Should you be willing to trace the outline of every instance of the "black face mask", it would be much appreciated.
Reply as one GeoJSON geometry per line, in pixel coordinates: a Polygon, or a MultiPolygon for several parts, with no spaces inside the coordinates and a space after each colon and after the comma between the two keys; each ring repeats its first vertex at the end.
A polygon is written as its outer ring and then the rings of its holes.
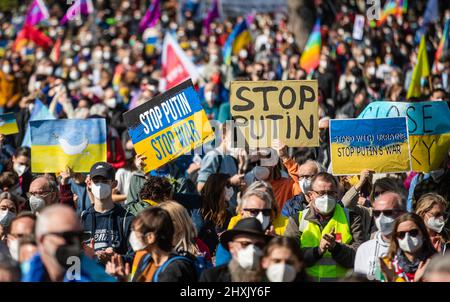
{"type": "Polygon", "coordinates": [[[66,244],[58,247],[55,253],[55,257],[58,262],[62,267],[67,268],[71,265],[67,263],[67,260],[71,257],[75,256],[76,257],[80,257],[81,253],[81,247],[79,238],[73,238],[69,239],[71,240],[66,239],[66,244]]]}

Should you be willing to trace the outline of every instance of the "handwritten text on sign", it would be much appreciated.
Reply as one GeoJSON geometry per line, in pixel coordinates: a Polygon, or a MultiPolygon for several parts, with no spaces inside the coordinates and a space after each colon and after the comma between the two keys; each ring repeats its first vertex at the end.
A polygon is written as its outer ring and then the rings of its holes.
{"type": "Polygon", "coordinates": [[[415,103],[399,102],[380,102],[370,103],[359,116],[359,118],[407,117],[409,134],[409,140],[411,152],[412,164],[412,170],[419,172],[427,172],[438,169],[447,155],[450,145],[450,111],[447,102],[419,102],[415,103]]]}
{"type": "Polygon", "coordinates": [[[296,147],[313,147],[319,144],[318,122],[317,81],[236,81],[231,83],[230,92],[231,111],[233,118],[250,147],[270,147],[275,139],[281,139],[287,146],[296,147]]]}

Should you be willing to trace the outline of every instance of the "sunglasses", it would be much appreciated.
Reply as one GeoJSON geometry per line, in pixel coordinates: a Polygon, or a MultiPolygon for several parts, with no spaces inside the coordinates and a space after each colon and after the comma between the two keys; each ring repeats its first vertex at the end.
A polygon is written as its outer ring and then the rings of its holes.
{"type": "Polygon", "coordinates": [[[75,239],[81,239],[83,235],[83,232],[75,231],[69,231],[65,232],[50,232],[44,235],[52,235],[57,236],[63,238],[68,242],[70,242],[75,239]]]}
{"type": "Polygon", "coordinates": [[[403,232],[397,232],[397,237],[400,239],[404,239],[404,238],[408,232],[411,237],[417,237],[419,233],[419,230],[417,229],[413,229],[411,230],[406,232],[402,231],[403,232]]]}
{"type": "Polygon", "coordinates": [[[375,217],[379,217],[382,212],[384,216],[388,217],[392,217],[396,214],[402,211],[391,209],[393,210],[373,210],[372,212],[374,216],[375,217]]]}
{"type": "Polygon", "coordinates": [[[251,208],[247,208],[242,210],[249,212],[252,216],[257,216],[261,211],[263,215],[264,216],[270,216],[272,210],[270,209],[259,209],[251,208]]]}
{"type": "Polygon", "coordinates": [[[382,194],[386,192],[384,191],[375,191],[373,195],[373,196],[375,199],[382,194]]]}

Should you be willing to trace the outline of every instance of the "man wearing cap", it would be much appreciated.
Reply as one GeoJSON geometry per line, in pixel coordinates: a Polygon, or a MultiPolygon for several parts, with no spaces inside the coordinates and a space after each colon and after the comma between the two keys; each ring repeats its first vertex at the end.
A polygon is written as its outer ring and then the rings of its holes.
{"type": "Polygon", "coordinates": [[[205,270],[200,277],[199,282],[258,282],[262,280],[263,273],[260,264],[260,260],[263,248],[272,237],[264,234],[261,223],[255,218],[249,217],[239,221],[234,228],[223,233],[220,238],[221,244],[231,253],[232,258],[229,263],[205,270]]]}
{"type": "Polygon", "coordinates": [[[115,254],[123,255],[125,261],[132,261],[133,253],[131,247],[128,242],[128,238],[131,231],[131,223],[134,217],[131,213],[127,213],[125,209],[120,205],[113,202],[112,197],[112,191],[117,185],[114,168],[109,164],[105,162],[98,162],[92,166],[89,177],[86,181],[89,195],[94,202],[92,206],[86,210],[82,212],[81,217],[84,233],[90,237],[86,239],[85,243],[93,248],[97,257],[100,262],[105,264],[115,254]]]}

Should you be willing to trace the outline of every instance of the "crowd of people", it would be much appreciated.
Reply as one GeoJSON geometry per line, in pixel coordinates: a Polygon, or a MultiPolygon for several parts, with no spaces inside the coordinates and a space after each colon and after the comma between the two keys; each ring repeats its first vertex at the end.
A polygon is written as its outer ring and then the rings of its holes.
{"type": "MultiPolygon", "coordinates": [[[[209,282],[257,282],[370,281],[395,282],[450,281],[449,225],[450,197],[450,151],[446,155],[440,169],[427,173],[376,174],[363,168],[359,176],[333,176],[330,172],[329,119],[354,118],[372,101],[447,101],[450,90],[450,54],[445,51],[428,80],[422,83],[422,99],[406,98],[418,52],[416,33],[422,26],[426,1],[410,1],[407,13],[401,19],[391,15],[381,27],[366,21],[362,42],[351,38],[355,14],[365,14],[353,1],[315,1],[316,10],[322,17],[320,66],[310,75],[300,67],[301,51],[289,26],[288,15],[277,13],[257,14],[249,27],[254,41],[232,57],[230,65],[224,63],[221,49],[234,26],[244,17],[215,20],[206,33],[193,5],[180,6],[180,1],[162,1],[158,41],[150,52],[139,30],[139,23],[145,12],[147,1],[94,1],[96,13],[64,25],[59,22],[66,9],[57,1],[45,0],[51,16],[38,27],[54,41],[61,41],[59,57],[54,55],[54,49],[41,47],[30,41],[18,51],[12,46],[24,21],[27,2],[0,14],[0,106],[4,113],[15,112],[19,133],[0,136],[0,281],[209,282]],[[145,156],[135,153],[122,114],[148,101],[160,93],[162,40],[166,32],[172,32],[201,75],[194,84],[208,118],[219,122],[220,130],[214,148],[202,155],[183,155],[145,174],[145,156]],[[234,146],[234,130],[225,123],[231,119],[228,88],[232,80],[303,80],[308,78],[318,80],[320,146],[313,148],[289,148],[276,140],[271,148],[264,148],[251,153],[234,146]],[[58,119],[105,118],[107,125],[107,161],[95,163],[87,173],[76,173],[68,169],[55,173],[35,174],[31,168],[31,148],[24,145],[26,129],[37,99],[58,119]]],[[[440,4],[439,20],[428,25],[426,36],[427,52],[432,63],[446,20],[450,18],[449,3],[440,4]]]]}

